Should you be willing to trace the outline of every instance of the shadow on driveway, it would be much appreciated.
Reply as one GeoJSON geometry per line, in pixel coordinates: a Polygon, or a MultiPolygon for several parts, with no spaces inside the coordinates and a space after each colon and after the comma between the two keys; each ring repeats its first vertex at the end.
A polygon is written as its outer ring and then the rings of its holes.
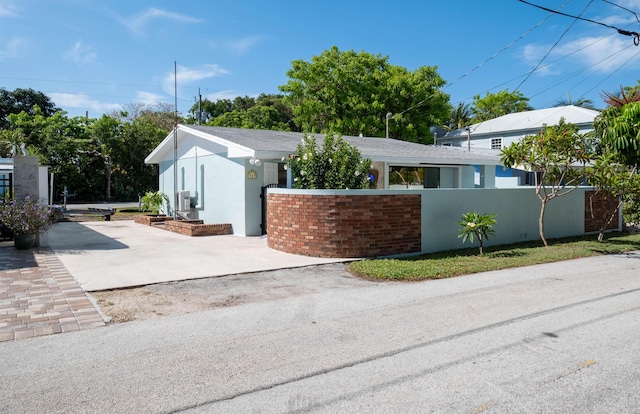
{"type": "MultiPolygon", "coordinates": [[[[84,251],[91,250],[116,250],[129,248],[129,246],[117,240],[80,223],[74,222],[61,222],[55,226],[46,234],[41,243],[47,245],[54,250],[66,254],[80,254],[84,251]]],[[[118,223],[114,222],[112,227],[117,227],[118,223]]]]}

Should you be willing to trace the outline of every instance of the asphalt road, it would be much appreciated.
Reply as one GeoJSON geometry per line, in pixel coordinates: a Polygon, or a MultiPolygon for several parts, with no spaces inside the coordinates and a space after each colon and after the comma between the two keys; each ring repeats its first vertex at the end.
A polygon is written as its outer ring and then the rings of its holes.
{"type": "Polygon", "coordinates": [[[405,413],[640,413],[640,252],[634,252],[421,283],[377,283],[166,318],[108,326],[104,328],[2,343],[0,347],[0,413],[129,413],[134,412],[241,413],[324,412],[405,413]]]}

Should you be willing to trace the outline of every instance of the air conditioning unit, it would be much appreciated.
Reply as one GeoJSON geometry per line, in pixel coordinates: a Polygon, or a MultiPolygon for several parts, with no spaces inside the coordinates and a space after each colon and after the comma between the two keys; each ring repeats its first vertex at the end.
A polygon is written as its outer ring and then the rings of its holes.
{"type": "Polygon", "coordinates": [[[186,190],[181,190],[183,191],[178,191],[178,208],[177,210],[181,212],[188,211],[190,210],[190,191],[186,190]]]}

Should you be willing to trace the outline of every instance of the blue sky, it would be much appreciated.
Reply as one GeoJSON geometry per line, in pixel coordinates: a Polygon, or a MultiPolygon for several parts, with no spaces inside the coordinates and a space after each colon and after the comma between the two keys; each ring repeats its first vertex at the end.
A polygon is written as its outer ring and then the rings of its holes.
{"type": "MultiPolygon", "coordinates": [[[[634,46],[632,38],[618,34],[614,29],[558,15],[547,18],[551,14],[516,0],[399,1],[351,0],[314,2],[306,0],[151,1],[147,0],[0,0],[0,88],[31,88],[44,92],[71,116],[86,114],[94,118],[128,103],[174,102],[174,62],[177,62],[178,110],[185,115],[199,93],[211,100],[264,93],[278,93],[278,87],[288,81],[286,73],[294,59],[308,60],[335,45],[342,50],[364,51],[389,57],[389,63],[413,70],[423,65],[434,66],[449,85],[445,89],[454,105],[462,101],[470,103],[474,95],[519,88],[534,108],[549,107],[569,93],[575,99],[585,96],[602,108],[601,91],[617,91],[621,85],[634,85],[640,78],[640,46],[634,46]],[[522,82],[546,54],[550,53],[539,69],[522,82]]],[[[640,32],[640,24],[636,15],[602,0],[529,0],[552,10],[568,3],[560,10],[623,29],[640,32]]],[[[640,13],[640,0],[610,0],[617,5],[640,13]]]]}

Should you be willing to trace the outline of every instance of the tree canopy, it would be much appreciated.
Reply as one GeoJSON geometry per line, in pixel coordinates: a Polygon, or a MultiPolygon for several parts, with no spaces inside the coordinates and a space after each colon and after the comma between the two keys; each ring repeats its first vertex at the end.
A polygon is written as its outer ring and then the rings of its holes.
{"type": "Polygon", "coordinates": [[[68,117],[65,111],[57,111],[48,116],[37,104],[31,110],[8,115],[8,128],[0,130],[0,150],[3,156],[8,156],[13,147],[25,143],[31,155],[38,156],[42,165],[48,165],[50,172],[54,173],[54,196],[60,194],[64,185],[81,200],[108,200],[112,198],[123,200],[135,200],[138,194],[157,188],[158,182],[157,167],[144,164],[144,159],[169,132],[164,127],[167,122],[167,115],[162,106],[157,106],[155,111],[144,104],[134,104],[113,116],[104,115],[98,120],[84,117],[68,117]],[[142,110],[128,112],[134,107],[142,110]]]}
{"type": "Polygon", "coordinates": [[[525,97],[522,93],[518,91],[510,92],[506,89],[496,93],[487,93],[483,98],[479,95],[474,96],[471,108],[473,114],[472,123],[478,123],[512,113],[527,111],[533,109],[529,104],[529,98],[525,97]]]}
{"type": "Polygon", "coordinates": [[[187,123],[198,123],[198,112],[202,113],[200,121],[208,125],[240,128],[294,131],[300,131],[293,122],[293,114],[291,108],[283,102],[283,95],[261,94],[256,98],[245,96],[238,96],[232,101],[228,99],[223,99],[212,102],[206,99],[193,105],[190,111],[194,117],[185,119],[187,123]]]}
{"type": "Polygon", "coordinates": [[[43,116],[47,117],[52,115],[59,110],[47,95],[41,92],[30,89],[24,89],[18,88],[13,91],[9,91],[0,87],[0,129],[6,129],[9,125],[8,116],[11,114],[18,114],[23,111],[29,114],[34,114],[34,107],[37,106],[43,116]]]}
{"type": "Polygon", "coordinates": [[[403,67],[391,65],[386,57],[365,52],[341,51],[335,46],[317,56],[312,57],[311,61],[295,60],[286,75],[291,79],[279,89],[286,93],[285,102],[292,107],[295,124],[304,132],[324,132],[333,131],[346,135],[385,136],[387,114],[390,113],[389,128],[390,137],[423,143],[432,142],[429,126],[446,124],[450,111],[449,96],[441,90],[445,83],[438,73],[435,67],[423,66],[412,72],[403,67]]]}

